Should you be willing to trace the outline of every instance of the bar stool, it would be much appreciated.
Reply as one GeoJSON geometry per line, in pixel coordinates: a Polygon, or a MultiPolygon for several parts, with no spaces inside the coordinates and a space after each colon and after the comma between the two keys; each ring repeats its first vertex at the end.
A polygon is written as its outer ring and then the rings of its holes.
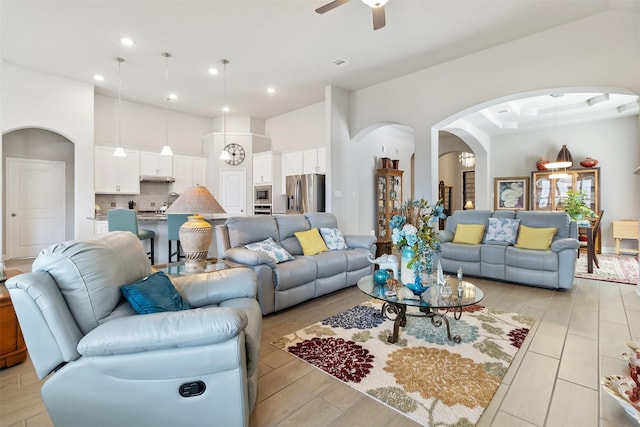
{"type": "Polygon", "coordinates": [[[112,209],[107,212],[108,226],[108,231],[128,231],[136,235],[141,240],[150,240],[150,252],[147,252],[150,258],[151,264],[155,264],[154,253],[154,245],[155,231],[149,230],[139,229],[135,210],[123,209],[112,209]]]}
{"type": "Polygon", "coordinates": [[[186,255],[181,255],[181,248],[179,236],[179,229],[184,223],[188,221],[188,217],[191,214],[167,214],[168,234],[168,262],[172,262],[173,256],[176,256],[176,262],[180,261],[180,259],[184,259],[186,255]],[[176,241],[176,248],[175,252],[172,251],[172,241],[176,241]]]}

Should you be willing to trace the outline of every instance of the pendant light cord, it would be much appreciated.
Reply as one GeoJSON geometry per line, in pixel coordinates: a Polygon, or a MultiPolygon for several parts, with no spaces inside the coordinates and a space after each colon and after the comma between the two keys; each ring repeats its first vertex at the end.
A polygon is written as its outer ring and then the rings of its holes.
{"type": "Polygon", "coordinates": [[[226,74],[226,65],[230,62],[226,59],[222,59],[221,61],[223,64],[223,103],[224,101],[223,110],[223,136],[224,148],[227,144],[227,132],[226,128],[227,122],[227,114],[228,110],[227,103],[227,97],[226,74]]]}
{"type": "Polygon", "coordinates": [[[170,100],[169,87],[169,79],[168,62],[168,58],[172,55],[166,51],[162,54],[165,58],[165,84],[166,88],[165,109],[165,146],[169,146],[168,125],[169,120],[168,105],[170,100]]]}
{"type": "Polygon", "coordinates": [[[115,59],[118,63],[118,147],[122,147],[121,140],[121,108],[122,110],[121,103],[121,85],[122,81],[121,76],[121,65],[124,59],[120,57],[116,57],[115,59]]]}

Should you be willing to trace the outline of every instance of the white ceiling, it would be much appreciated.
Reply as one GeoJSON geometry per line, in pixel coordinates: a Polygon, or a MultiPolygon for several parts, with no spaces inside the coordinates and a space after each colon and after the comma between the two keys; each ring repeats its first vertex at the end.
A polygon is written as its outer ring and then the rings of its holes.
{"type": "MultiPolygon", "coordinates": [[[[117,55],[125,59],[122,68],[122,95],[124,99],[162,107],[166,95],[163,51],[169,52],[169,87],[179,96],[170,109],[208,117],[220,116],[224,98],[222,73],[213,77],[206,72],[212,66],[221,68],[220,59],[227,58],[227,97],[231,115],[269,118],[324,100],[324,87],[331,84],[350,90],[356,90],[609,9],[632,10],[640,14],[640,0],[389,0],[386,6],[386,27],[373,32],[371,9],[359,0],[353,0],[323,15],[313,11],[330,0],[320,0],[98,1],[11,1],[1,0],[2,61],[93,84],[93,74],[102,73],[106,80],[96,84],[96,93],[117,96],[117,55]],[[124,47],[119,42],[119,37],[127,35],[135,41],[134,47],[124,47]],[[339,57],[349,63],[339,68],[331,63],[339,57]],[[267,86],[276,87],[277,94],[267,95],[267,86]]],[[[540,117],[540,111],[570,99],[575,104],[585,101],[571,97],[555,98],[547,96],[490,108],[469,118],[470,122],[489,133],[533,126],[540,117]]],[[[633,100],[612,98],[616,103],[598,102],[598,108],[614,109],[633,100]]]]}

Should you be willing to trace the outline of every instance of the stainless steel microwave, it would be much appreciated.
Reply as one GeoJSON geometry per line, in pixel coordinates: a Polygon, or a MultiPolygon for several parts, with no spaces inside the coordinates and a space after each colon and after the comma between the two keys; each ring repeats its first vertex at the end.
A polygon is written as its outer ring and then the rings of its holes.
{"type": "Polygon", "coordinates": [[[272,186],[268,185],[262,186],[254,186],[254,205],[263,205],[268,204],[266,205],[272,204],[272,186]]]}

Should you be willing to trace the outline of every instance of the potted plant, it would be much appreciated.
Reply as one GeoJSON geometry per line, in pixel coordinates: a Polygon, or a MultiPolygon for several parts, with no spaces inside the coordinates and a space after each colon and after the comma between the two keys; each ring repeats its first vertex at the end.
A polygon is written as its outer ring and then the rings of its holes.
{"type": "Polygon", "coordinates": [[[586,194],[583,190],[578,191],[568,190],[563,201],[563,205],[564,211],[568,213],[572,220],[577,220],[597,217],[596,213],[585,204],[584,201],[586,194]]]}

